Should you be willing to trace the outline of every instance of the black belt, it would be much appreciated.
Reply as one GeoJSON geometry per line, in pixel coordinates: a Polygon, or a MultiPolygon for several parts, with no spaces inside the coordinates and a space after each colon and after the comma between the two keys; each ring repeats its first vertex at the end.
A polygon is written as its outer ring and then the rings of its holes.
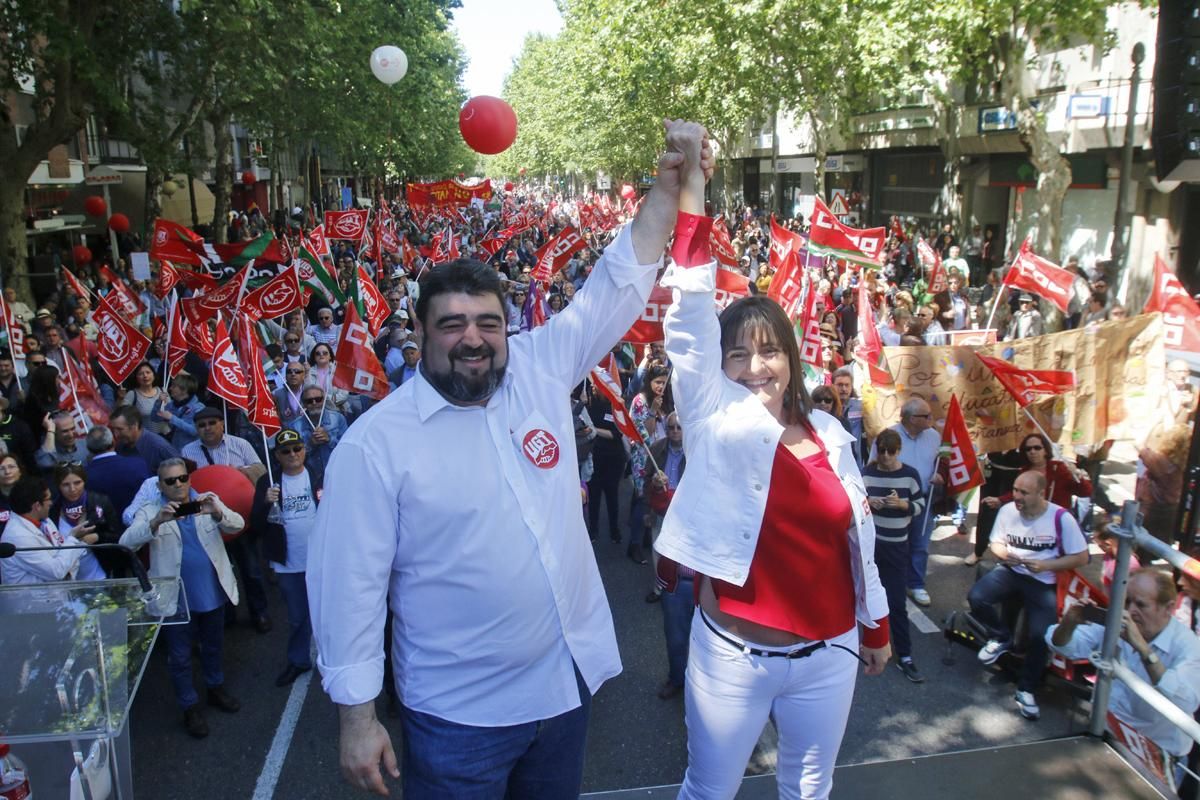
{"type": "Polygon", "coordinates": [[[825,640],[816,641],[804,646],[791,650],[765,650],[753,647],[744,642],[740,642],[722,632],[709,620],[702,607],[698,607],[700,615],[706,626],[719,638],[746,654],[762,657],[782,657],[790,659],[803,659],[827,647],[836,648],[843,650],[850,654],[865,665],[867,662],[856,653],[848,648],[838,644],[828,644],[825,640]]]}

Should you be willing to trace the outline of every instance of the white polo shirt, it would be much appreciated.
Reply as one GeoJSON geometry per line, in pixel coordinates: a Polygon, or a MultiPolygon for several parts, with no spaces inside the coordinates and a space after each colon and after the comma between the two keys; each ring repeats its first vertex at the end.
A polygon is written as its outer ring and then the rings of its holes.
{"type": "Polygon", "coordinates": [[[399,694],[407,707],[464,725],[505,726],[553,717],[581,705],[572,661],[593,693],[621,668],[611,616],[583,519],[569,393],[615,344],[644,309],[659,264],[638,266],[628,228],[613,243],[574,303],[544,326],[508,339],[509,359],[504,381],[485,407],[458,407],[447,402],[420,373],[371,409],[350,428],[331,458],[309,551],[307,580],[323,685],[335,703],[353,705],[374,699],[382,686],[385,598],[393,609],[393,662],[399,694]]]}

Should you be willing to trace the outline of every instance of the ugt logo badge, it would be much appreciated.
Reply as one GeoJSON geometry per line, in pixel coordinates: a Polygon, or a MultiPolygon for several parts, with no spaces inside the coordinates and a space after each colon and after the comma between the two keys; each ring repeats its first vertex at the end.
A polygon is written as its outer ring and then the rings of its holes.
{"type": "Polygon", "coordinates": [[[560,450],[559,444],[550,432],[540,428],[536,428],[527,433],[523,440],[522,449],[526,457],[537,467],[543,469],[551,469],[558,463],[560,450]]]}

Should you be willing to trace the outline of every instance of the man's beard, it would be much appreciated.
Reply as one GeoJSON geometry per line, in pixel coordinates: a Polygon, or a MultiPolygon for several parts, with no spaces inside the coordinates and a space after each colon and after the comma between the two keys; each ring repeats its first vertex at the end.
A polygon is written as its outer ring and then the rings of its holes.
{"type": "Polygon", "coordinates": [[[506,365],[496,367],[496,351],[489,345],[485,343],[477,347],[470,348],[460,344],[448,353],[449,369],[445,372],[436,372],[429,368],[429,359],[423,359],[419,362],[422,372],[434,387],[447,399],[460,403],[476,403],[488,399],[500,385],[506,370],[506,365]],[[463,374],[455,369],[455,363],[462,358],[481,356],[490,360],[487,371],[474,376],[463,374]]]}

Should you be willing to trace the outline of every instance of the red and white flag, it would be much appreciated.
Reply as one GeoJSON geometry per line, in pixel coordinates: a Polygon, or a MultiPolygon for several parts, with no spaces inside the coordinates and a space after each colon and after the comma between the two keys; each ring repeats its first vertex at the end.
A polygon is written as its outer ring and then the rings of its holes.
{"type": "Polygon", "coordinates": [[[161,261],[165,259],[176,263],[189,264],[196,266],[204,266],[205,259],[204,239],[193,231],[177,223],[160,218],[155,220],[149,253],[150,259],[161,261]]]}
{"type": "Polygon", "coordinates": [[[248,274],[248,266],[244,268],[218,287],[204,294],[181,301],[180,307],[192,326],[199,327],[220,312],[227,312],[236,306],[248,274]]]}
{"type": "Polygon", "coordinates": [[[671,289],[655,284],[639,318],[621,340],[635,344],[648,344],[664,341],[663,323],[667,310],[674,299],[671,289]]]}
{"type": "Polygon", "coordinates": [[[1022,408],[1026,407],[1037,400],[1037,395],[1058,395],[1069,391],[1075,387],[1075,375],[1072,371],[1052,370],[1024,370],[1004,360],[975,353],[980,361],[987,367],[1022,408]]]}
{"type": "Polygon", "coordinates": [[[241,409],[249,411],[249,385],[223,319],[218,317],[215,340],[208,385],[209,391],[241,409]]]}
{"type": "Polygon", "coordinates": [[[796,251],[788,249],[783,262],[783,266],[777,269],[773,276],[767,295],[781,306],[791,321],[795,321],[801,312],[800,303],[802,296],[804,277],[804,271],[796,251]]]}
{"type": "Polygon", "coordinates": [[[984,480],[965,420],[956,396],[952,395],[943,431],[942,444],[949,450],[949,476],[947,484],[947,494],[952,495],[961,493],[982,484],[984,480]]]}
{"type": "Polygon", "coordinates": [[[718,264],[715,275],[715,286],[716,290],[715,299],[717,309],[722,310],[736,300],[749,295],[749,279],[741,273],[738,269],[725,266],[718,257],[718,264]]]}
{"type": "Polygon", "coordinates": [[[803,237],[777,224],[773,214],[771,220],[771,234],[769,252],[769,262],[771,267],[777,271],[782,270],[791,261],[796,261],[791,255],[805,248],[803,237]]]}
{"type": "Polygon", "coordinates": [[[64,280],[64,284],[80,299],[90,299],[92,294],[66,266],[61,267],[64,280]]]}
{"type": "Polygon", "coordinates": [[[334,387],[380,400],[387,396],[389,389],[386,373],[372,349],[370,335],[366,325],[362,320],[355,303],[347,303],[345,316],[335,354],[336,367],[332,382],[334,387]]]}
{"type": "Polygon", "coordinates": [[[362,239],[367,227],[368,210],[349,210],[347,211],[326,211],[324,217],[324,236],[330,239],[340,239],[358,242],[362,239]]]}
{"type": "Polygon", "coordinates": [[[137,294],[130,289],[127,284],[106,265],[101,265],[99,274],[107,279],[118,297],[125,314],[131,318],[136,317],[146,311],[146,306],[137,294]]]}
{"type": "MultiPolygon", "coordinates": [[[[169,309],[170,325],[167,335],[167,353],[168,373],[169,377],[173,377],[182,371],[187,354],[190,348],[186,319],[182,313],[177,299],[169,309]]],[[[197,342],[194,346],[202,358],[211,358],[212,353],[211,346],[204,352],[200,346],[205,342],[197,342]]],[[[207,333],[207,324],[202,328],[207,333]]]]}
{"type": "Polygon", "coordinates": [[[1154,282],[1151,294],[1142,313],[1163,312],[1164,346],[1169,349],[1200,352],[1200,308],[1160,256],[1155,254],[1154,282]]]}
{"type": "Polygon", "coordinates": [[[884,357],[882,340],[876,327],[876,323],[866,282],[860,281],[857,292],[858,335],[860,342],[855,349],[854,355],[866,364],[871,380],[874,385],[891,385],[893,380],[888,363],[884,357]]]}
{"type": "Polygon", "coordinates": [[[922,237],[917,243],[917,252],[923,266],[930,271],[928,282],[928,293],[937,294],[948,290],[948,283],[940,254],[930,246],[922,237]]]}
{"type": "Polygon", "coordinates": [[[8,348],[11,358],[15,360],[24,361],[26,356],[25,349],[25,332],[23,327],[13,314],[11,309],[5,301],[2,294],[0,294],[0,324],[3,324],[8,348]]]}
{"type": "Polygon", "coordinates": [[[182,279],[179,271],[170,261],[162,260],[159,264],[159,270],[157,278],[154,283],[152,291],[157,298],[164,299],[168,294],[182,279]]]}
{"type": "Polygon", "coordinates": [[[602,366],[597,366],[591,371],[590,376],[594,389],[602,395],[611,404],[613,421],[620,432],[635,446],[647,446],[633,421],[621,396],[621,388],[613,379],[609,371],[602,366]]]}
{"type": "Polygon", "coordinates": [[[1037,294],[1053,303],[1063,314],[1067,313],[1075,277],[1072,273],[1033,253],[1027,238],[1022,244],[1014,262],[1005,276],[1004,283],[1017,289],[1037,294]]]}
{"type": "Polygon", "coordinates": [[[576,228],[568,226],[536,252],[535,257],[537,262],[532,272],[532,280],[545,283],[549,282],[552,276],[564,268],[573,254],[578,252],[586,247],[586,241],[576,228]]]}
{"type": "Polygon", "coordinates": [[[363,267],[359,266],[357,270],[358,290],[367,324],[372,336],[376,336],[391,313],[384,296],[377,286],[370,278],[363,267]]]}
{"type": "Polygon", "coordinates": [[[823,370],[825,366],[822,359],[823,342],[820,333],[820,322],[815,303],[817,293],[815,284],[810,283],[809,289],[806,293],[799,327],[800,331],[800,360],[809,364],[819,370],[823,370]]]}
{"type": "Polygon", "coordinates": [[[239,337],[244,368],[250,382],[250,401],[247,415],[250,422],[263,430],[266,435],[271,436],[280,431],[282,426],[264,369],[265,352],[261,345],[253,324],[245,314],[239,318],[239,337]]]}
{"type": "Polygon", "coordinates": [[[149,351],[151,344],[150,340],[125,319],[123,314],[112,306],[118,301],[114,291],[100,300],[93,311],[93,323],[98,327],[97,352],[100,365],[116,384],[124,382],[149,351]]]}
{"type": "Polygon", "coordinates": [[[831,255],[873,267],[882,267],[886,229],[882,227],[867,229],[853,228],[839,221],[819,197],[814,197],[815,203],[811,221],[808,251],[823,255],[831,255]]]}
{"type": "Polygon", "coordinates": [[[240,310],[253,321],[280,317],[293,310],[304,307],[304,298],[299,284],[298,271],[294,265],[289,267],[260,287],[246,294],[241,303],[240,310]]]}
{"type": "Polygon", "coordinates": [[[722,215],[717,215],[711,228],[709,244],[711,253],[721,266],[729,267],[735,269],[739,267],[738,260],[722,215]]]}

